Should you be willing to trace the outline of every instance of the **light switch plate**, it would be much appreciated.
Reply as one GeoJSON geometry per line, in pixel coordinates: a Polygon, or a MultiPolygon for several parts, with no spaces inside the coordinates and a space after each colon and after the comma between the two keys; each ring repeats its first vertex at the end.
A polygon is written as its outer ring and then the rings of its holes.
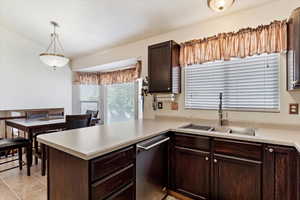
{"type": "Polygon", "coordinates": [[[298,115],[299,113],[299,104],[295,103],[291,104],[289,104],[289,114],[294,115],[298,115]]]}

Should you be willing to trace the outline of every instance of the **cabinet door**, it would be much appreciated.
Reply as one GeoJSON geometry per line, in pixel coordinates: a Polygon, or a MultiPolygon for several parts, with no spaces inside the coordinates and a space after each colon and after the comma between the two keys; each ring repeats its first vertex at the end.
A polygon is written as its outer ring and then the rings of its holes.
{"type": "Polygon", "coordinates": [[[172,176],[173,189],[176,191],[194,199],[202,199],[204,200],[209,199],[210,189],[210,153],[197,150],[190,149],[182,147],[175,146],[173,150],[172,176]]]}
{"type": "Polygon", "coordinates": [[[171,41],[167,42],[166,42],[150,46],[149,45],[148,52],[148,65],[149,85],[149,92],[171,92],[172,90],[172,58],[171,53],[172,45],[171,41]]]}
{"type": "Polygon", "coordinates": [[[294,148],[281,147],[275,146],[266,146],[264,156],[264,190],[263,194],[264,200],[292,200],[296,199],[296,187],[297,185],[295,176],[296,174],[296,152],[294,148]]]}
{"type": "Polygon", "coordinates": [[[220,200],[260,200],[262,191],[261,184],[261,177],[262,163],[259,161],[255,161],[226,156],[214,156],[214,164],[213,168],[214,174],[214,184],[213,186],[214,190],[213,195],[213,199],[220,200]]]}
{"type": "Polygon", "coordinates": [[[297,189],[296,187],[298,198],[296,199],[300,199],[300,153],[298,153],[298,157],[297,168],[298,173],[297,178],[298,176],[298,180],[297,189]]]}
{"type": "Polygon", "coordinates": [[[135,187],[134,183],[132,183],[128,185],[127,186],[120,190],[116,193],[110,197],[105,200],[133,200],[137,199],[135,197],[135,190],[134,185],[135,187]]]}

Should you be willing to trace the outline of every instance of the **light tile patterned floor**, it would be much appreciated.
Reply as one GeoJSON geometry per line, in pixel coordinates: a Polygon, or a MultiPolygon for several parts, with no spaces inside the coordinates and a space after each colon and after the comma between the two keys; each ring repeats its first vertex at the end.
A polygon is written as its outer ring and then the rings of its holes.
{"type": "MultiPolygon", "coordinates": [[[[18,169],[19,168],[0,173],[0,200],[47,200],[46,193],[46,177],[42,177],[40,174],[40,166],[34,165],[31,170],[31,175],[29,178],[26,174],[26,167],[24,166],[22,172],[18,169]]],[[[0,166],[0,170],[9,167],[18,165],[16,160],[16,162],[7,165],[0,166]]],[[[1,161],[2,162],[5,160],[1,159],[1,161]]]]}

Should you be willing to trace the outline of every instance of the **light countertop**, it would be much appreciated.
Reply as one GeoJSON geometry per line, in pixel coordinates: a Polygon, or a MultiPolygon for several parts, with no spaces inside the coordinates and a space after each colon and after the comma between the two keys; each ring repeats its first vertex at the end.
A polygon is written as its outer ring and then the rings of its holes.
{"type": "Polygon", "coordinates": [[[60,132],[47,134],[38,136],[38,141],[47,145],[85,160],[89,160],[105,154],[142,141],[170,131],[184,132],[192,134],[240,140],[264,143],[281,145],[294,146],[300,153],[300,129],[294,128],[296,129],[273,127],[264,127],[256,128],[256,136],[247,136],[235,134],[219,133],[212,133],[205,131],[190,130],[179,128],[192,123],[196,123],[206,125],[211,125],[206,122],[187,120],[167,118],[165,119],[161,118],[159,119],[148,119],[125,122],[91,127],[60,132]]]}

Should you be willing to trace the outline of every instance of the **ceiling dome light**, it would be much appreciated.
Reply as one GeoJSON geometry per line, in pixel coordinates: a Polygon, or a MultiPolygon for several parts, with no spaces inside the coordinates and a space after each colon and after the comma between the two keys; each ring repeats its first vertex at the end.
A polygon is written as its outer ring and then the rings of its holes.
{"type": "Polygon", "coordinates": [[[219,12],[225,11],[227,9],[232,6],[232,4],[236,1],[234,0],[207,0],[208,6],[209,7],[214,11],[219,12]]]}
{"type": "Polygon", "coordinates": [[[51,40],[46,52],[40,54],[39,56],[41,61],[47,65],[53,67],[54,69],[57,67],[62,67],[66,65],[69,62],[69,58],[65,57],[63,54],[63,48],[61,44],[57,33],[56,32],[56,27],[60,27],[59,26],[56,22],[52,21],[51,20],[51,25],[53,25],[54,29],[53,33],[51,35],[51,40]]]}

